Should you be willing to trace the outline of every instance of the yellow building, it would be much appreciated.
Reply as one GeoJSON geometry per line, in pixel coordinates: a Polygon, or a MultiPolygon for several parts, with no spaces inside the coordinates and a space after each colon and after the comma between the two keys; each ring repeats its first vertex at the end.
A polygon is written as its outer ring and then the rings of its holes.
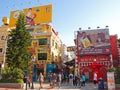
{"type": "MultiPolygon", "coordinates": [[[[3,21],[3,23],[4,25],[0,26],[0,72],[2,68],[4,68],[5,59],[6,59],[7,37],[9,32],[8,31],[9,29],[7,21],[9,20],[6,17],[3,17],[2,21],[3,21]]],[[[1,72],[0,73],[1,73],[1,72]]]]}
{"type": "Polygon", "coordinates": [[[53,62],[55,63],[59,63],[61,60],[61,47],[62,43],[60,38],[59,37],[58,32],[55,31],[50,25],[46,24],[40,24],[38,25],[32,26],[28,26],[27,29],[28,32],[30,32],[31,38],[31,46],[29,48],[29,52],[33,55],[32,57],[32,61],[34,61],[35,66],[34,68],[37,74],[36,74],[37,76],[40,72],[44,72],[45,76],[46,74],[46,64],[49,64],[53,62]]]}
{"type": "MultiPolygon", "coordinates": [[[[58,32],[57,32],[48,24],[45,23],[51,23],[52,21],[52,6],[50,3],[49,5],[39,6],[37,7],[27,8],[23,10],[25,14],[25,22],[27,31],[30,32],[31,38],[31,44],[29,48],[29,51],[32,55],[32,57],[29,63],[30,68],[31,66],[30,74],[33,73],[37,76],[40,72],[44,72],[45,76],[47,72],[47,64],[50,64],[54,62],[56,64],[60,62],[61,60],[61,47],[62,43],[60,38],[59,37],[58,32]],[[33,15],[34,17],[34,18],[32,17],[33,15]],[[31,14],[32,16],[29,15],[31,14]],[[27,20],[30,19],[32,20],[27,20]]],[[[2,20],[4,25],[0,27],[0,37],[5,39],[8,34],[8,28],[10,29],[15,28],[16,22],[18,19],[19,15],[21,11],[22,10],[18,10],[16,11],[11,11],[10,14],[10,21],[5,17],[4,16],[2,20]]],[[[6,39],[4,40],[0,40],[0,63],[4,62],[5,60],[5,49],[7,44],[7,40],[6,39]]]]}

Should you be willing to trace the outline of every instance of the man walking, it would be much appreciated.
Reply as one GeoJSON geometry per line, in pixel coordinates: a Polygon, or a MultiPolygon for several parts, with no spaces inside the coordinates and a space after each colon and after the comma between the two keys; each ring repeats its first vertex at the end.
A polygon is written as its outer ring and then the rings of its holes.
{"type": "Polygon", "coordinates": [[[61,86],[62,76],[60,72],[58,75],[58,88],[62,87],[61,86]]]}
{"type": "Polygon", "coordinates": [[[82,76],[82,86],[85,86],[85,83],[86,79],[84,73],[82,76]]]}

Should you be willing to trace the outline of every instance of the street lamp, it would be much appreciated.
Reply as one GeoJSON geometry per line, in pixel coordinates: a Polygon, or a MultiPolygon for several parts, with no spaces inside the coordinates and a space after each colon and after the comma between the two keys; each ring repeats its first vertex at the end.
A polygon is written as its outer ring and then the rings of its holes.
{"type": "Polygon", "coordinates": [[[28,62],[30,55],[28,54],[26,54],[26,90],[27,90],[27,85],[28,81],[27,77],[28,79],[28,62]]]}
{"type": "Polygon", "coordinates": [[[36,61],[36,57],[34,56],[33,55],[32,62],[33,62],[32,69],[33,69],[32,74],[32,84],[31,89],[34,89],[33,78],[34,74],[33,70],[34,72],[34,62],[36,61]]]}

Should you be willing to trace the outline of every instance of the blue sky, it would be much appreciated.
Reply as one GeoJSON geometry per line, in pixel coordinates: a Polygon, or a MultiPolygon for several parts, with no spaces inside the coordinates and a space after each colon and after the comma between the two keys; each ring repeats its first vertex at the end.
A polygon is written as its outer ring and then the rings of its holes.
{"type": "Polygon", "coordinates": [[[109,27],[109,31],[110,35],[111,35],[117,34],[119,39],[120,37],[120,32],[119,34],[120,26],[120,0],[3,0],[0,4],[0,25],[2,25],[2,21],[1,21],[3,16],[7,16],[9,19],[10,11],[15,10],[23,10],[21,9],[32,7],[45,5],[50,4],[54,5],[53,6],[53,15],[52,22],[51,24],[56,31],[58,31],[59,35],[65,45],[70,46],[74,45],[74,31],[76,31],[80,28],[82,28],[82,30],[85,30],[89,28],[87,27],[91,27],[91,29],[96,29],[98,25],[101,28],[105,28],[106,25],[110,26],[109,27]]]}

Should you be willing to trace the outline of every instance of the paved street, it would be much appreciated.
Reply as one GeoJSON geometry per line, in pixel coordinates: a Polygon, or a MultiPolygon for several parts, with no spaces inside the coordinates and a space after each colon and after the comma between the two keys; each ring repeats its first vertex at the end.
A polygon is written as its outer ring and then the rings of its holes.
{"type": "MultiPolygon", "coordinates": [[[[62,84],[62,86],[63,87],[59,88],[57,86],[53,88],[50,87],[48,83],[44,83],[43,86],[43,88],[41,89],[39,89],[39,84],[38,83],[34,83],[34,89],[27,88],[29,89],[27,90],[97,90],[99,89],[92,84],[94,83],[87,83],[85,87],[83,87],[79,88],[79,86],[75,86],[66,84],[62,84]]],[[[26,90],[26,89],[24,86],[24,89],[16,89],[4,88],[0,88],[0,90],[26,90]]],[[[25,86],[27,85],[23,85],[25,86]]],[[[106,88],[105,90],[107,90],[106,88]]]]}
{"type": "MultiPolygon", "coordinates": [[[[40,89],[41,90],[54,90],[52,89],[56,90],[97,90],[99,89],[92,84],[94,83],[87,83],[85,87],[78,88],[80,87],[78,86],[69,85],[65,84],[62,84],[62,86],[63,87],[59,88],[57,86],[54,88],[53,89],[49,86],[50,85],[46,83],[43,85],[43,89],[40,89]]],[[[32,90],[39,90],[39,85],[37,82],[35,85],[34,83],[34,89],[29,89],[32,90]]]]}

